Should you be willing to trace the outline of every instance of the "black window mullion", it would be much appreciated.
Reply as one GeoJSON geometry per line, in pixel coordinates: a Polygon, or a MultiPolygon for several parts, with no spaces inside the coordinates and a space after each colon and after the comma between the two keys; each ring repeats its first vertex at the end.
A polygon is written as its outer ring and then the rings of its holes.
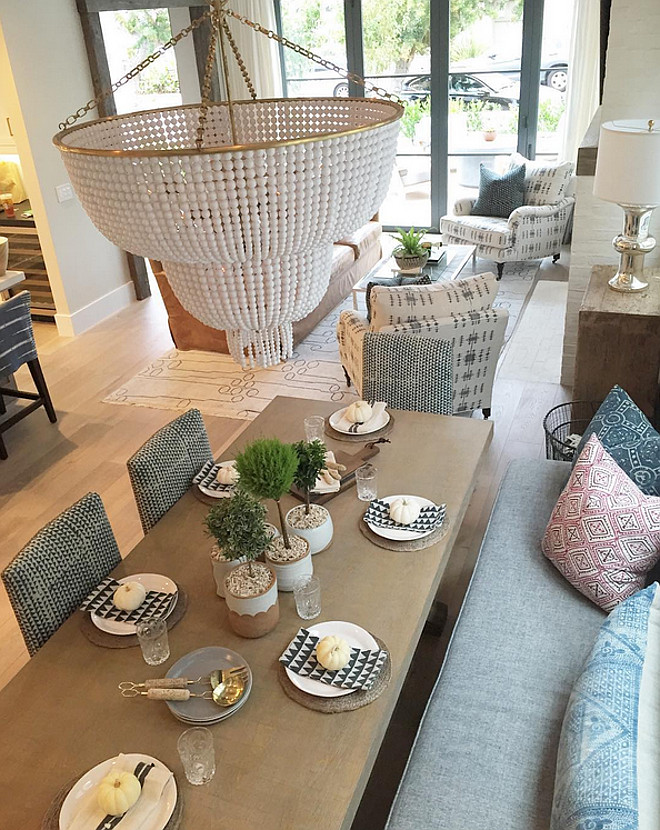
{"type": "Polygon", "coordinates": [[[450,32],[450,0],[430,0],[430,60],[431,74],[430,81],[431,103],[431,229],[439,229],[440,217],[447,212],[448,182],[448,127],[449,107],[448,84],[450,63],[449,56],[450,32]]]}
{"type": "Polygon", "coordinates": [[[530,159],[535,159],[539,105],[539,92],[541,65],[544,5],[544,0],[524,0],[523,17],[519,116],[518,135],[518,152],[530,159]]]}
{"type": "MultiPolygon", "coordinates": [[[[364,78],[364,61],[362,27],[362,15],[361,0],[344,0],[345,44],[346,42],[347,70],[364,78]]],[[[349,81],[349,96],[354,97],[362,97],[365,93],[364,88],[356,82],[349,81]]]]}

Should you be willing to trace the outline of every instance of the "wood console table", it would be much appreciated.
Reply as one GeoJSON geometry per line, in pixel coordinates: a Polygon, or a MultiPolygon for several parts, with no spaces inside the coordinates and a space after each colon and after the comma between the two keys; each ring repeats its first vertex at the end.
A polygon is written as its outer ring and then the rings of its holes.
{"type": "Polygon", "coordinates": [[[616,270],[612,266],[595,266],[579,312],[577,350],[573,399],[602,401],[615,383],[624,388],[656,426],[660,423],[659,379],[660,375],[660,271],[650,271],[645,275],[649,283],[648,289],[640,293],[625,294],[611,290],[607,282],[616,270]]]}

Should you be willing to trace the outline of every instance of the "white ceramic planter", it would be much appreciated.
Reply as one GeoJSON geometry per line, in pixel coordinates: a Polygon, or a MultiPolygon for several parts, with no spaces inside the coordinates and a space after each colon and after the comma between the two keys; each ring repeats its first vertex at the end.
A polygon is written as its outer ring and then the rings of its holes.
{"type": "Polygon", "coordinates": [[[278,591],[291,592],[296,582],[303,577],[313,575],[313,568],[312,559],[308,543],[308,550],[304,557],[291,562],[280,562],[272,561],[269,557],[268,551],[266,551],[266,562],[271,569],[273,569],[277,577],[278,591]]]}
{"type": "Polygon", "coordinates": [[[7,237],[0,236],[0,276],[3,276],[6,272],[8,265],[9,241],[7,237]]]}
{"type": "MultiPolygon", "coordinates": [[[[217,595],[224,598],[224,582],[226,577],[233,569],[248,561],[243,557],[237,560],[230,561],[222,559],[217,559],[212,556],[211,560],[213,575],[215,579],[217,588],[217,595]]],[[[213,544],[213,553],[218,552],[218,546],[213,544]]]]}
{"type": "Polygon", "coordinates": [[[228,589],[226,581],[224,587],[225,598],[228,611],[228,620],[233,630],[241,636],[248,638],[257,638],[265,635],[275,627],[279,619],[278,583],[274,569],[268,566],[271,573],[271,581],[267,589],[259,595],[245,598],[233,595],[228,589]]]}
{"type": "Polygon", "coordinates": [[[285,519],[287,526],[292,534],[300,536],[308,541],[310,546],[310,553],[313,555],[325,550],[331,543],[333,535],[333,525],[331,516],[329,512],[326,508],[322,507],[326,515],[326,521],[321,525],[315,528],[306,529],[292,526],[289,521],[289,517],[293,510],[299,509],[293,508],[287,512],[285,519]]]}

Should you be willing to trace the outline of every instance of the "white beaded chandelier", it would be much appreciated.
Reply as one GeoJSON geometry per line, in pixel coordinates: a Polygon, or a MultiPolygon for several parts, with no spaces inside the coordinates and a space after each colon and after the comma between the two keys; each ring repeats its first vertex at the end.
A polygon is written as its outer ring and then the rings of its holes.
{"type": "MultiPolygon", "coordinates": [[[[226,330],[230,353],[242,366],[269,366],[289,357],[292,351],[292,322],[306,316],[320,303],[329,283],[333,244],[373,217],[385,197],[394,163],[401,105],[395,101],[378,98],[257,99],[226,23],[227,14],[327,67],[340,69],[226,8],[226,0],[214,0],[207,14],[214,28],[201,104],[119,115],[70,126],[116,88],[121,82],[69,118],[55,138],[77,195],[94,224],[113,243],[134,254],[162,261],[169,284],[185,309],[206,325],[226,330]],[[226,39],[254,97],[249,101],[211,102],[208,95],[218,42],[227,79],[226,39]]],[[[134,70],[134,74],[199,25],[199,19],[134,70]]],[[[350,78],[380,94],[387,93],[346,72],[350,78]]]]}

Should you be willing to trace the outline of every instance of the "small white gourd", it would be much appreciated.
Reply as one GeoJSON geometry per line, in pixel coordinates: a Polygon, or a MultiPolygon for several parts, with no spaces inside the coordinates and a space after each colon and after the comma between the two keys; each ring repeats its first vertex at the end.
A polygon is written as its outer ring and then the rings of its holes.
{"type": "Polygon", "coordinates": [[[126,771],[117,771],[109,774],[102,779],[98,786],[97,800],[101,809],[105,814],[115,816],[124,814],[136,803],[140,796],[141,790],[140,782],[134,774],[126,771]]]}
{"type": "Polygon", "coordinates": [[[316,656],[318,661],[324,668],[334,671],[339,670],[345,667],[349,661],[350,657],[350,647],[346,641],[339,637],[330,635],[325,637],[320,640],[316,647],[316,656]]]}
{"type": "Polygon", "coordinates": [[[419,503],[415,500],[404,498],[394,500],[390,505],[389,516],[393,521],[403,525],[408,525],[414,522],[418,517],[421,509],[419,503]]]}
{"type": "Polygon", "coordinates": [[[347,408],[345,416],[348,421],[352,423],[365,423],[371,419],[372,415],[372,407],[365,401],[360,400],[352,403],[347,408]]]}
{"type": "Polygon", "coordinates": [[[120,585],[116,590],[113,596],[114,606],[121,610],[133,611],[137,609],[144,601],[146,597],[146,590],[141,583],[134,581],[130,581],[120,585]]]}
{"type": "Polygon", "coordinates": [[[232,485],[237,483],[239,479],[239,473],[235,466],[232,464],[220,468],[216,476],[218,483],[225,485],[232,485]]]}

